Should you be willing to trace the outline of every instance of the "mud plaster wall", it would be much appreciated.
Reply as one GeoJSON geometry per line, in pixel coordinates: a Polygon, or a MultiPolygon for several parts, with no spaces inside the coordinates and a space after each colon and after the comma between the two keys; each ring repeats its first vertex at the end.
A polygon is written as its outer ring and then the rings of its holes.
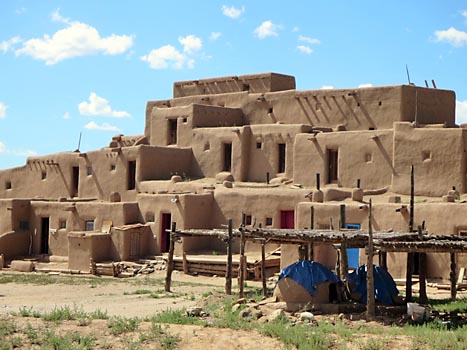
{"type": "Polygon", "coordinates": [[[441,124],[445,123],[449,127],[453,127],[455,124],[455,108],[456,104],[454,91],[410,86],[405,85],[402,89],[402,120],[407,121],[416,121],[422,124],[441,124]]]}
{"type": "Polygon", "coordinates": [[[410,194],[410,168],[413,163],[415,170],[415,195],[438,196],[444,195],[455,186],[461,193],[465,193],[465,165],[466,161],[464,140],[467,134],[465,129],[449,129],[415,128],[409,123],[395,123],[394,128],[394,172],[392,184],[392,191],[403,194],[410,194]]]}
{"type": "Polygon", "coordinates": [[[40,157],[29,157],[25,166],[0,171],[0,198],[30,198],[40,194],[41,197],[50,198],[69,197],[73,195],[72,182],[72,168],[79,165],[79,161],[78,154],[70,152],[68,153],[61,153],[40,157]]]}
{"type": "Polygon", "coordinates": [[[246,167],[248,163],[248,156],[241,157],[249,154],[244,150],[249,145],[251,134],[249,127],[222,127],[220,128],[206,128],[193,130],[193,146],[194,162],[192,172],[195,176],[204,177],[209,177],[213,178],[218,173],[224,170],[224,144],[232,144],[231,163],[231,173],[236,181],[242,181],[246,175],[246,167]]]}
{"type": "Polygon", "coordinates": [[[139,164],[139,181],[158,180],[168,180],[174,175],[179,175],[185,178],[190,176],[192,161],[192,152],[191,148],[174,148],[158,147],[142,146],[140,151],[139,164]]]}
{"type": "Polygon", "coordinates": [[[92,234],[81,232],[71,232],[68,237],[69,239],[69,268],[75,270],[90,271],[90,262],[92,258],[96,262],[101,262],[110,258],[109,254],[110,242],[110,234],[92,234]]]}
{"type": "Polygon", "coordinates": [[[316,186],[316,174],[321,173],[321,185],[328,183],[328,149],[338,150],[338,185],[345,187],[356,187],[357,179],[361,179],[361,187],[365,189],[376,189],[391,185],[392,175],[392,130],[379,130],[375,131],[343,132],[318,133],[315,138],[307,134],[296,135],[293,154],[294,170],[294,182],[309,186],[316,186]]]}

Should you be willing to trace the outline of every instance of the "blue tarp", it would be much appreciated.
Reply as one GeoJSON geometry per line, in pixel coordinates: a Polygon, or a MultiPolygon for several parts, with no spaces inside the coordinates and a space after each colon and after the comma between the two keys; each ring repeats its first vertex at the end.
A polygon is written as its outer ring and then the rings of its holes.
{"type": "MultiPolygon", "coordinates": [[[[386,305],[393,305],[393,297],[397,296],[399,292],[391,275],[384,269],[379,266],[373,266],[374,276],[375,300],[381,302],[386,305]]],[[[367,301],[367,284],[366,280],[367,274],[367,269],[366,265],[361,265],[358,269],[346,276],[346,281],[348,281],[351,294],[356,292],[362,295],[358,301],[364,303],[367,301]]]]}
{"type": "Polygon", "coordinates": [[[284,268],[279,275],[279,279],[287,277],[298,283],[302,286],[312,295],[316,295],[316,287],[320,284],[327,281],[334,282],[339,282],[340,280],[334,273],[324,266],[319,263],[311,261],[298,261],[284,268]]]}

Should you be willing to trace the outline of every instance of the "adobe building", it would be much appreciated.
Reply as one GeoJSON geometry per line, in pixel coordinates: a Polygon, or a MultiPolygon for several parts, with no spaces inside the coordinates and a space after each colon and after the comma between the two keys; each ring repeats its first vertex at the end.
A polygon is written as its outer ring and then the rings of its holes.
{"type": "MultiPolygon", "coordinates": [[[[314,209],[314,228],[338,227],[341,204],[345,204],[346,222],[349,228],[368,228],[366,200],[373,198],[373,228],[379,231],[408,231],[409,219],[410,169],[413,164],[415,171],[415,225],[423,223],[430,234],[467,235],[466,170],[467,129],[455,124],[455,95],[453,91],[407,85],[343,89],[296,91],[295,77],[273,73],[267,73],[178,82],[174,83],[173,98],[147,102],[144,134],[133,136],[116,135],[105,148],[88,152],[67,152],[28,158],[24,166],[0,171],[0,252],[8,260],[28,256],[46,255],[67,257],[70,269],[89,271],[89,261],[132,260],[169,251],[169,237],[166,231],[174,221],[179,229],[202,228],[221,228],[231,218],[235,228],[241,224],[242,213],[246,213],[246,224],[275,228],[309,228],[311,205],[314,209]]],[[[225,250],[225,244],[215,238],[186,238],[176,245],[176,254],[225,250]]],[[[427,260],[429,278],[449,278],[449,253],[430,253],[427,260]]],[[[314,259],[329,267],[335,267],[336,253],[332,246],[316,245],[314,259]]],[[[395,278],[405,276],[405,253],[389,253],[389,270],[395,278]]],[[[298,258],[298,246],[282,246],[282,267],[298,258]]],[[[247,251],[259,250],[255,244],[248,244],[247,251]]],[[[364,252],[360,251],[360,260],[364,263],[364,252]]]]}

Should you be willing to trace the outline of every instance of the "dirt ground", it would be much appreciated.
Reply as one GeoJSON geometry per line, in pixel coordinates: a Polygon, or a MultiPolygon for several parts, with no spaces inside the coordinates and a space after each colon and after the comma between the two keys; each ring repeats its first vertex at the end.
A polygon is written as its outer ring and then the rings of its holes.
{"type": "MultiPolygon", "coordinates": [[[[108,316],[134,317],[145,318],[165,310],[175,310],[200,305],[208,294],[224,291],[225,279],[220,277],[192,276],[175,271],[173,275],[172,295],[167,297],[163,291],[164,285],[165,271],[157,271],[149,275],[123,279],[116,279],[100,283],[84,278],[83,283],[71,284],[54,283],[47,285],[38,284],[4,283],[0,285],[0,318],[1,322],[12,321],[25,330],[28,325],[37,323],[37,328],[45,330],[50,328],[58,332],[77,332],[81,334],[91,334],[101,340],[98,348],[126,349],[130,348],[128,342],[132,335],[109,337],[109,331],[105,320],[92,320],[89,324],[83,325],[76,321],[66,321],[59,324],[46,323],[39,319],[11,316],[25,308],[44,313],[63,307],[77,308],[89,313],[99,310],[107,312],[108,316]],[[156,297],[151,297],[147,294],[139,294],[144,289],[160,294],[156,297]]],[[[261,335],[255,331],[237,330],[186,325],[171,325],[162,325],[166,332],[180,337],[176,349],[202,350],[211,349],[258,349],[258,344],[267,349],[283,349],[283,344],[275,339],[261,335]]],[[[428,288],[429,297],[444,298],[449,296],[449,291],[439,291],[433,288],[428,288]]],[[[391,346],[396,346],[402,349],[407,345],[407,339],[391,339],[391,346]]],[[[247,281],[248,286],[260,287],[262,283],[247,281]]],[[[150,322],[140,324],[140,329],[150,328],[150,322]]],[[[465,297],[467,292],[461,292],[458,297],[465,297]]],[[[3,270],[0,274],[13,273],[3,270]]],[[[232,285],[236,287],[236,279],[232,285]]],[[[80,278],[78,275],[70,278],[80,278]]]]}

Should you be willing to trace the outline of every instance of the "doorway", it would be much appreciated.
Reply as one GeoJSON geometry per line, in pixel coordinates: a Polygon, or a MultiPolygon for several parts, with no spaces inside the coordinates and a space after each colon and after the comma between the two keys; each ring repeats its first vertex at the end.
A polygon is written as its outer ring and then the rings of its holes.
{"type": "Polygon", "coordinates": [[[40,250],[40,254],[49,254],[49,217],[44,217],[42,218],[41,219],[41,235],[40,250]]]}
{"type": "Polygon", "coordinates": [[[129,161],[128,164],[128,168],[127,189],[130,190],[134,190],[136,187],[136,161],[129,161]]]}
{"type": "Polygon", "coordinates": [[[168,120],[169,126],[168,145],[176,145],[177,143],[177,119],[170,119],[168,120]]]}
{"type": "Polygon", "coordinates": [[[232,144],[230,143],[224,143],[223,146],[224,150],[224,154],[223,171],[229,171],[230,173],[232,166],[232,144]]]}
{"type": "Polygon", "coordinates": [[[283,229],[291,229],[295,228],[294,221],[294,212],[295,211],[291,210],[280,211],[280,228],[283,229]]]}
{"type": "Polygon", "coordinates": [[[278,173],[285,173],[286,163],[286,145],[285,143],[281,143],[279,144],[278,145],[278,173]]]}
{"type": "Polygon", "coordinates": [[[328,167],[328,183],[336,183],[338,180],[338,150],[336,149],[328,149],[327,151],[328,167]]]}
{"type": "Polygon", "coordinates": [[[76,197],[78,196],[79,180],[79,167],[73,167],[72,170],[72,190],[71,197],[76,197]]]}
{"type": "MultiPolygon", "coordinates": [[[[348,267],[350,268],[357,269],[359,266],[359,248],[347,248],[348,263],[348,267]]],[[[350,223],[345,225],[345,228],[348,229],[354,230],[358,230],[362,227],[361,226],[360,224],[352,224],[350,223]]]]}
{"type": "Polygon", "coordinates": [[[162,253],[167,252],[169,251],[170,247],[170,233],[166,231],[171,229],[171,214],[169,213],[164,213],[162,214],[161,227],[161,239],[160,248],[162,253]]]}

